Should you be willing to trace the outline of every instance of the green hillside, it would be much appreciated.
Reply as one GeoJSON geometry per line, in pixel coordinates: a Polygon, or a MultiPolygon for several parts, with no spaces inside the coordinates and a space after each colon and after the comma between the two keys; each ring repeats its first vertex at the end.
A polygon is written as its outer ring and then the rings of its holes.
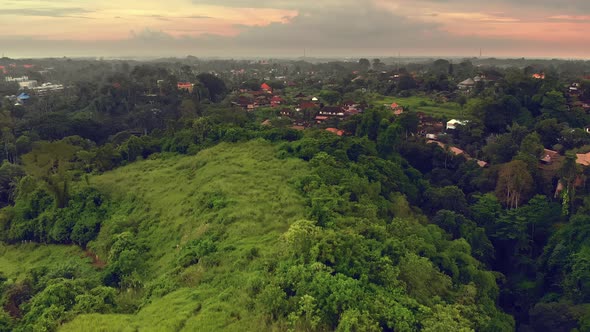
{"type": "Polygon", "coordinates": [[[307,170],[305,162],[295,159],[278,160],[274,156],[277,150],[268,143],[253,141],[237,145],[222,144],[192,157],[180,157],[142,161],[91,179],[91,183],[117,201],[123,202],[118,213],[107,222],[97,240],[88,245],[102,253],[113,232],[118,232],[119,223],[137,227],[137,236],[146,243],[149,251],[149,263],[141,279],[155,287],[172,287],[177,290],[144,306],[136,315],[95,315],[81,316],[63,327],[63,331],[78,331],[94,326],[98,330],[117,330],[126,326],[147,331],[179,330],[181,326],[188,330],[225,330],[254,329],[257,319],[246,312],[249,298],[244,285],[261,270],[264,258],[275,254],[280,249],[279,236],[287,230],[290,223],[304,216],[303,201],[291,185],[293,180],[307,170]],[[172,272],[187,243],[212,234],[219,238],[216,253],[203,262],[176,273],[172,272]]]}
{"type": "Polygon", "coordinates": [[[513,320],[496,308],[498,292],[494,274],[473,257],[484,259],[489,255],[489,241],[480,238],[481,229],[450,212],[447,217],[462,223],[465,239],[454,239],[410,206],[424,186],[416,171],[397,162],[362,156],[358,151],[371,151],[371,144],[343,139],[329,133],[317,132],[292,143],[275,144],[259,139],[238,143],[222,143],[192,156],[158,154],[103,174],[80,179],[73,187],[68,207],[57,210],[41,188],[24,190],[15,207],[3,210],[2,216],[13,218],[4,227],[9,235],[31,232],[36,239],[69,239],[84,247],[23,244],[1,247],[5,254],[0,261],[0,270],[7,278],[5,308],[16,321],[0,317],[0,331],[9,330],[14,323],[17,331],[41,330],[78,331],[329,331],[425,330],[502,331],[513,329],[513,320]],[[355,162],[348,161],[347,155],[359,159],[355,162]]]}

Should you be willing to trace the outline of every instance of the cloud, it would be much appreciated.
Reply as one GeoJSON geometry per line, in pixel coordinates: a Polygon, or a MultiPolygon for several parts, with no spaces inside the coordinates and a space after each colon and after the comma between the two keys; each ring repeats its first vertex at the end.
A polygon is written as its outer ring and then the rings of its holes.
{"type": "Polygon", "coordinates": [[[36,9],[26,8],[22,8],[0,9],[0,15],[21,16],[37,16],[44,17],[65,18],[69,17],[78,18],[88,18],[81,15],[92,13],[93,11],[87,9],[67,7],[68,8],[44,8],[36,9]]]}
{"type": "MultiPolygon", "coordinates": [[[[111,21],[106,40],[84,41],[85,33],[76,42],[67,40],[68,34],[47,42],[39,37],[32,42],[19,42],[18,38],[0,37],[0,43],[9,55],[12,49],[19,53],[62,55],[135,55],[158,56],[168,55],[227,56],[302,56],[304,48],[310,56],[326,56],[395,55],[399,52],[406,55],[476,55],[482,47],[486,55],[581,55],[590,52],[590,38],[583,33],[590,27],[583,10],[590,10],[590,1],[563,0],[562,8],[550,0],[489,0],[484,3],[470,0],[293,0],[198,0],[177,2],[170,0],[171,11],[165,11],[157,7],[109,10],[106,14],[111,21]],[[575,15],[567,12],[573,7],[581,11],[575,15]],[[541,7],[540,2],[552,7],[541,7]],[[125,18],[116,21],[113,17],[125,18]]],[[[82,8],[56,9],[36,9],[27,13],[62,15],[83,15],[82,8]]],[[[95,19],[97,28],[109,24],[95,19]]],[[[103,9],[95,7],[97,14],[103,9]]]]}

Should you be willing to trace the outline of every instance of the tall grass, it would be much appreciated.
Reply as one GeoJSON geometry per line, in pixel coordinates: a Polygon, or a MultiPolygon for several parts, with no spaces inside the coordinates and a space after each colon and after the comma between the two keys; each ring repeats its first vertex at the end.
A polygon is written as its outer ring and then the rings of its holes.
{"type": "Polygon", "coordinates": [[[157,283],[170,285],[164,295],[151,297],[135,315],[82,315],[61,327],[62,331],[218,331],[242,331],[259,330],[262,319],[251,312],[253,302],[249,290],[250,285],[256,283],[265,267],[265,258],[273,256],[281,249],[280,235],[288,229],[289,224],[305,216],[304,202],[293,186],[294,179],[307,171],[307,164],[297,159],[276,159],[276,148],[268,142],[258,140],[237,144],[222,144],[193,156],[141,161],[90,179],[91,184],[108,194],[118,205],[114,216],[105,223],[98,238],[88,246],[105,257],[112,235],[131,228],[149,248],[147,270],[143,276],[145,285],[157,283]],[[179,255],[188,243],[207,236],[215,236],[217,250],[194,265],[183,268],[176,266],[179,255]]]}

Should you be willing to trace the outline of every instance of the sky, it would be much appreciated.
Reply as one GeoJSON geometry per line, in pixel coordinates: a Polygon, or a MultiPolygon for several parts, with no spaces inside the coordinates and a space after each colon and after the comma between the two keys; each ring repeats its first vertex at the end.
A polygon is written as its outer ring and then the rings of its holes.
{"type": "Polygon", "coordinates": [[[484,57],[533,57],[590,58],[590,1],[584,0],[259,0],[0,0],[0,53],[10,57],[82,56],[125,57],[193,56],[230,58],[247,57],[301,57],[305,54],[311,57],[411,56],[478,56],[481,48],[484,57]]]}

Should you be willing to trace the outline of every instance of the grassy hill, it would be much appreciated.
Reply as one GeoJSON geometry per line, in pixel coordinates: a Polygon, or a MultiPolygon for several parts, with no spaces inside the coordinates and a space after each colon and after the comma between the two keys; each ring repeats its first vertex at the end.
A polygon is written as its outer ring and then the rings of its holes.
{"type": "MultiPolygon", "coordinates": [[[[259,317],[250,317],[245,308],[252,303],[245,286],[254,281],[264,266],[264,258],[280,250],[279,236],[288,229],[289,223],[303,217],[305,212],[302,199],[289,184],[300,174],[306,171],[306,163],[296,159],[278,160],[273,145],[260,141],[253,141],[242,144],[222,144],[191,157],[178,157],[142,161],[90,179],[91,183],[120,203],[118,210],[104,226],[97,240],[88,245],[100,256],[105,256],[111,235],[125,228],[136,228],[138,237],[149,247],[149,263],[141,278],[149,289],[162,289],[163,296],[144,304],[136,315],[81,315],[60,329],[64,331],[140,331],[251,330],[257,326],[259,317]],[[189,242],[213,234],[219,239],[216,252],[197,264],[184,268],[178,268],[176,263],[183,248],[189,242]]],[[[137,299],[146,294],[136,294],[137,299]]]]}
{"type": "Polygon", "coordinates": [[[0,331],[46,330],[75,331],[256,331],[311,330],[374,331],[384,330],[425,331],[508,331],[514,324],[495,306],[498,290],[493,274],[471,255],[471,245],[479,251],[479,238],[454,239],[419,214],[412,213],[404,194],[414,195],[422,184],[414,180],[416,172],[395,162],[361,157],[357,163],[343,160],[362,148],[336,136],[318,132],[302,140],[278,145],[261,140],[233,144],[223,143],[192,156],[152,154],[148,160],[139,161],[75,184],[68,207],[59,210],[52,205],[37,216],[31,213],[47,196],[36,190],[4,214],[35,216],[11,225],[11,229],[53,221],[50,236],[57,239],[63,232],[82,235],[95,230],[84,251],[71,246],[50,246],[27,244],[4,247],[0,270],[10,278],[5,293],[12,319],[0,315],[0,331]],[[315,157],[308,162],[290,156],[311,154],[315,157]],[[92,227],[97,219],[101,229],[75,227],[92,227]]]}
{"type": "Polygon", "coordinates": [[[28,272],[36,268],[48,266],[54,266],[62,264],[73,264],[83,266],[87,272],[91,270],[91,261],[83,251],[79,247],[75,246],[42,245],[30,243],[14,246],[5,245],[0,242],[0,271],[9,279],[20,280],[28,272]]]}
{"type": "Polygon", "coordinates": [[[390,105],[395,102],[404,107],[409,107],[412,111],[421,112],[431,116],[449,118],[447,119],[456,118],[464,118],[469,116],[467,110],[462,110],[460,105],[455,102],[445,102],[441,103],[433,101],[431,98],[423,96],[400,97],[382,96],[378,96],[373,103],[374,106],[390,105]]]}

